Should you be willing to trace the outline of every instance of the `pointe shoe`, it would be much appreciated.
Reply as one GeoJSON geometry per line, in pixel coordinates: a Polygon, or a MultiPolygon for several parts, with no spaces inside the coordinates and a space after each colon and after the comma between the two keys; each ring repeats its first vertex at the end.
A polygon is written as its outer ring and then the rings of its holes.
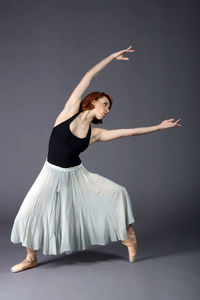
{"type": "Polygon", "coordinates": [[[13,272],[19,272],[29,268],[32,268],[37,266],[37,251],[32,252],[34,253],[27,253],[27,255],[25,259],[21,262],[18,264],[17,264],[10,268],[10,271],[13,272]]]}
{"type": "Polygon", "coordinates": [[[132,264],[135,260],[137,248],[137,243],[136,239],[135,234],[128,234],[128,239],[124,240],[121,241],[122,244],[128,247],[129,255],[129,262],[132,262],[132,264]]]}

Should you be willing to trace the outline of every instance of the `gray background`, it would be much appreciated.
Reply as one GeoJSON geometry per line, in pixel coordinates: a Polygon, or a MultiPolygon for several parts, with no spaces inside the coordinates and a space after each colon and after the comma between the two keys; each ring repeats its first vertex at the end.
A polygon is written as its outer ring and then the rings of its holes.
{"type": "MultiPolygon", "coordinates": [[[[135,54],[127,54],[131,61],[113,61],[96,76],[83,96],[93,91],[103,91],[113,96],[113,107],[101,125],[91,125],[108,129],[143,127],[155,125],[169,118],[181,119],[182,128],[176,127],[144,135],[119,139],[102,143],[95,143],[80,155],[84,166],[89,170],[100,174],[126,187],[131,197],[136,233],[141,242],[141,252],[143,246],[154,240],[156,247],[164,247],[163,241],[155,243],[154,236],[173,235],[176,242],[179,235],[185,233],[186,239],[181,242],[185,247],[191,234],[198,231],[199,215],[199,189],[198,185],[199,173],[199,55],[199,8],[198,1],[135,1],[4,1],[0,0],[0,31],[1,39],[0,56],[1,76],[0,87],[1,179],[1,205],[0,216],[2,224],[1,229],[5,236],[5,240],[3,253],[7,254],[9,248],[12,257],[14,249],[21,249],[19,245],[10,245],[9,236],[14,218],[25,196],[43,166],[47,153],[48,140],[55,120],[71,93],[87,70],[111,53],[127,48],[131,43],[136,50],[135,54]]],[[[155,299],[154,292],[142,294],[138,292],[134,299],[146,299],[147,295],[155,299]]],[[[126,295],[129,300],[131,294],[120,295],[119,290],[114,299],[126,295]]],[[[196,298],[197,284],[191,288],[196,298]]],[[[174,293],[171,299],[179,299],[180,294],[174,293]]],[[[20,255],[16,255],[11,264],[16,263],[20,255]]],[[[96,294],[84,294],[87,299],[92,295],[99,299],[96,294]]],[[[165,299],[164,293],[156,299],[165,299]]],[[[173,275],[177,278],[178,267],[173,275]]],[[[132,275],[139,279],[138,274],[132,275]]],[[[181,289],[184,284],[179,282],[181,289]]],[[[151,268],[148,276],[152,275],[151,268]]],[[[147,269],[142,270],[147,274],[147,269]]]]}

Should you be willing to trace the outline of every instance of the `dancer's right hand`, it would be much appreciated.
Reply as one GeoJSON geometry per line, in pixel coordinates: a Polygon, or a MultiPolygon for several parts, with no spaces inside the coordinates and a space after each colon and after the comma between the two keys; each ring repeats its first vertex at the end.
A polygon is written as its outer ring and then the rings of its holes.
{"type": "Polygon", "coordinates": [[[133,46],[132,45],[127,48],[127,49],[116,52],[112,54],[111,55],[115,58],[113,59],[120,60],[129,60],[129,58],[127,57],[123,57],[124,54],[128,52],[134,52],[137,50],[133,49],[129,49],[133,46]]]}

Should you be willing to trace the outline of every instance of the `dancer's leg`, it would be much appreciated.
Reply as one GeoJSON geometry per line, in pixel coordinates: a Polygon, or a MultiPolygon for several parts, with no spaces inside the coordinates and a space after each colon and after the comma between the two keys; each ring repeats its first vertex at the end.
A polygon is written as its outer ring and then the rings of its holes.
{"type": "Polygon", "coordinates": [[[122,241],[122,244],[128,247],[129,256],[129,260],[130,262],[134,262],[137,251],[137,242],[134,230],[132,225],[130,223],[129,226],[127,228],[127,233],[128,237],[127,239],[122,241]]]}
{"type": "Polygon", "coordinates": [[[37,266],[37,251],[30,248],[26,248],[27,254],[26,258],[21,262],[20,263],[15,265],[10,269],[12,273],[13,272],[16,272],[23,271],[23,270],[37,266]]]}

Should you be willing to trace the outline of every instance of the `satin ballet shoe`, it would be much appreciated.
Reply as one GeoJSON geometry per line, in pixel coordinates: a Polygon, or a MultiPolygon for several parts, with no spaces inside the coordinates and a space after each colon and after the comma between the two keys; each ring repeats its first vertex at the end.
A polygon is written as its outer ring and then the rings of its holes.
{"type": "Polygon", "coordinates": [[[137,249],[137,243],[136,239],[135,234],[128,234],[128,238],[126,240],[122,240],[121,243],[126,246],[128,247],[129,257],[129,262],[132,262],[132,264],[135,260],[137,249]]]}
{"type": "Polygon", "coordinates": [[[24,270],[30,268],[36,267],[38,262],[37,261],[37,251],[32,252],[34,253],[27,253],[27,255],[25,259],[21,262],[18,264],[17,264],[10,268],[10,271],[13,272],[19,272],[24,270]]]}

